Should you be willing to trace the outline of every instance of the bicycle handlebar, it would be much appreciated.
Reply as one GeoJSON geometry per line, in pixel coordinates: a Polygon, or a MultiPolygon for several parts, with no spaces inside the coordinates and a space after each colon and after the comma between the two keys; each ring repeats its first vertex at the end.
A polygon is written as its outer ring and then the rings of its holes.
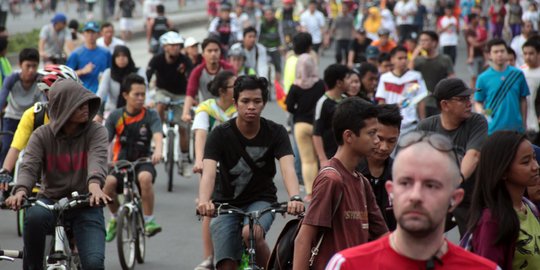
{"type": "Polygon", "coordinates": [[[21,209],[31,207],[37,205],[51,211],[61,211],[70,209],[78,207],[85,207],[90,205],[90,193],[86,194],[80,195],[76,192],[73,192],[71,198],[64,197],[59,200],[55,203],[50,205],[43,202],[34,197],[26,198],[25,201],[21,207],[21,209]]]}
{"type": "Polygon", "coordinates": [[[132,162],[125,160],[117,160],[119,161],[109,163],[109,166],[112,167],[114,173],[123,173],[123,170],[134,170],[137,165],[147,163],[152,163],[152,162],[151,158],[147,157],[143,157],[136,160],[132,162]]]}
{"type": "Polygon", "coordinates": [[[186,102],[185,101],[184,99],[180,99],[178,100],[161,100],[156,102],[156,103],[161,104],[168,106],[177,106],[182,105],[186,102]]]}
{"type": "Polygon", "coordinates": [[[277,213],[287,213],[287,208],[288,202],[280,202],[274,203],[268,207],[260,210],[246,212],[239,208],[228,204],[229,203],[221,203],[213,202],[216,207],[216,216],[223,214],[236,214],[251,218],[259,218],[264,214],[268,212],[277,213]]]}

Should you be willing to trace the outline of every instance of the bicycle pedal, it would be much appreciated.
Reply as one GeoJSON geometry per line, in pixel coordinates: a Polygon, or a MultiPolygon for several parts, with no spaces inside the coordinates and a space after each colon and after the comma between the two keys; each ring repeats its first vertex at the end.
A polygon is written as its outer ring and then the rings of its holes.
{"type": "Polygon", "coordinates": [[[54,253],[50,255],[49,256],[47,262],[49,263],[53,263],[64,260],[67,260],[67,256],[65,254],[59,253],[54,253]]]}

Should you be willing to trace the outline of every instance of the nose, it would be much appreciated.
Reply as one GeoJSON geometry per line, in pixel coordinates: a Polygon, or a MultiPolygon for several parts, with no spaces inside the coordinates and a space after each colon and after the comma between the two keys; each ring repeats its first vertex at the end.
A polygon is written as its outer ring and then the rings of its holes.
{"type": "Polygon", "coordinates": [[[533,162],[532,170],[535,172],[538,172],[539,171],[540,165],[538,163],[536,159],[534,159],[533,162]]]}
{"type": "Polygon", "coordinates": [[[409,198],[411,202],[417,203],[422,201],[422,187],[421,183],[415,182],[413,185],[412,189],[411,187],[409,198]]]}

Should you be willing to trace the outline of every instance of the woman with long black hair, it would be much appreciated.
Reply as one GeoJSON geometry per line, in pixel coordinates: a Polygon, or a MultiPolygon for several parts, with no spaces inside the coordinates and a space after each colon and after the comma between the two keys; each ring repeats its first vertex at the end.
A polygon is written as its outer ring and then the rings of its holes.
{"type": "Polygon", "coordinates": [[[482,148],[478,168],[470,215],[469,232],[472,232],[472,251],[497,263],[503,270],[520,269],[540,269],[540,242],[540,224],[538,220],[538,209],[523,196],[528,186],[535,185],[539,179],[539,168],[532,145],[523,134],[510,131],[499,131],[489,137],[482,148]]]}
{"type": "MultiPolygon", "coordinates": [[[[132,73],[136,73],[146,79],[145,69],[141,67],[136,67],[131,55],[131,53],[128,47],[121,45],[115,47],[112,57],[111,67],[105,70],[102,76],[97,94],[102,99],[102,109],[96,118],[100,121],[108,115],[113,110],[125,105],[125,101],[121,94],[121,84],[126,76],[132,73]]],[[[147,81],[145,85],[148,85],[147,81]]]]}

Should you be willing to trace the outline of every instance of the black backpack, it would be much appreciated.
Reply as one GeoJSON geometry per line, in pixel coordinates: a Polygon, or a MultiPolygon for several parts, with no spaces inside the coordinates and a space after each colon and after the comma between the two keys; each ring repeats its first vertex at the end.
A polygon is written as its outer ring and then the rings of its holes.
{"type": "MultiPolygon", "coordinates": [[[[303,214],[297,218],[289,221],[282,230],[273,249],[265,269],[270,270],[289,270],[293,268],[294,242],[301,227],[304,216],[303,214]]],[[[312,260],[318,253],[318,251],[324,237],[324,230],[317,235],[318,241],[315,247],[312,248],[311,253],[310,265],[311,267],[312,260]]],[[[334,217],[341,203],[343,193],[341,193],[338,198],[338,202],[332,213],[332,217],[334,217]]],[[[335,168],[328,166],[321,169],[319,173],[326,170],[330,170],[341,175],[335,168]]]]}

